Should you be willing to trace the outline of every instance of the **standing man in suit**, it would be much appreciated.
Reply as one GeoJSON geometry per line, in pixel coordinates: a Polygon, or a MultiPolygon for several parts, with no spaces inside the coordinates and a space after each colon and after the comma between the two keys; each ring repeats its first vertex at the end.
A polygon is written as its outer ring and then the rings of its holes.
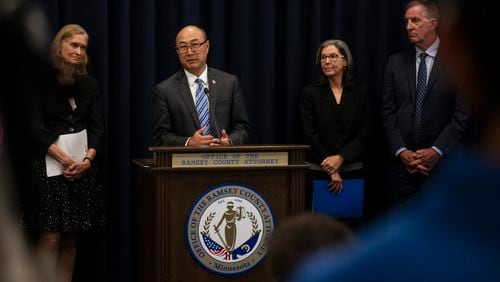
{"type": "Polygon", "coordinates": [[[381,118],[391,156],[388,166],[391,177],[390,183],[394,204],[401,206],[419,192],[421,185],[442,159],[457,147],[463,137],[469,115],[469,110],[462,96],[457,94],[457,88],[447,77],[441,66],[439,50],[440,42],[437,32],[439,13],[435,1],[417,0],[408,3],[405,12],[406,28],[410,42],[415,46],[410,50],[390,56],[386,67],[384,81],[384,89],[382,95],[381,118]]]}
{"type": "Polygon", "coordinates": [[[188,25],[180,30],[176,37],[176,51],[183,69],[174,74],[167,79],[156,85],[153,103],[153,144],[157,146],[227,146],[241,144],[247,142],[250,127],[238,80],[235,76],[207,66],[206,61],[209,50],[210,43],[204,30],[198,26],[188,25]]]}
{"type": "Polygon", "coordinates": [[[462,83],[461,90],[471,101],[473,115],[479,122],[479,132],[468,146],[443,163],[439,170],[440,175],[427,182],[429,192],[413,205],[397,213],[389,220],[382,220],[358,236],[357,247],[346,249],[341,253],[338,248],[326,251],[310,260],[304,268],[297,267],[299,273],[289,282],[348,281],[420,282],[425,281],[500,281],[500,259],[499,248],[500,226],[498,222],[500,190],[500,107],[498,75],[493,71],[499,66],[498,48],[486,34],[494,34],[497,30],[497,10],[477,0],[440,0],[438,5],[443,5],[441,25],[442,34],[441,57],[445,66],[456,79],[462,83]]]}

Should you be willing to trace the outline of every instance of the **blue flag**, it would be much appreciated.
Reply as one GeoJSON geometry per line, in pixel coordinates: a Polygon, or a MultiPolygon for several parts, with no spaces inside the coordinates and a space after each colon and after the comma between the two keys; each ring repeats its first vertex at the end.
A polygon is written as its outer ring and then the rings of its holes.
{"type": "Polygon", "coordinates": [[[259,238],[261,231],[260,233],[260,230],[256,232],[256,234],[249,239],[239,247],[233,251],[232,256],[232,258],[233,260],[238,259],[238,255],[244,255],[252,251],[252,250],[255,246],[259,238]]]}

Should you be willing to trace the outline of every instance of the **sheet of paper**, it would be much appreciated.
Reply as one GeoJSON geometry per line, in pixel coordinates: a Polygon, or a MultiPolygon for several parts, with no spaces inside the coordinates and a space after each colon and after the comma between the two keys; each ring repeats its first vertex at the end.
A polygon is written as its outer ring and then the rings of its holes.
{"type": "MultiPolygon", "coordinates": [[[[82,160],[85,156],[86,152],[88,148],[87,139],[87,130],[83,130],[77,133],[60,135],[55,144],[59,146],[70,158],[76,161],[82,160]]],[[[63,174],[63,168],[62,164],[53,158],[46,154],[46,165],[47,177],[57,176],[63,174]]]]}

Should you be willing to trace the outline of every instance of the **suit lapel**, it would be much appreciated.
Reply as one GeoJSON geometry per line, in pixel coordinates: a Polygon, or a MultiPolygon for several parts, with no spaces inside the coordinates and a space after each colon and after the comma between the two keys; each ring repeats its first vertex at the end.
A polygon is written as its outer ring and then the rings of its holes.
{"type": "Polygon", "coordinates": [[[178,75],[178,92],[186,107],[190,113],[190,117],[191,116],[193,121],[196,126],[196,128],[200,128],[200,124],[196,111],[195,105],[192,96],[184,70],[181,70],[178,75]]]}
{"type": "Polygon", "coordinates": [[[217,132],[218,130],[216,126],[216,121],[212,119],[215,118],[216,114],[215,110],[216,108],[217,99],[220,87],[219,86],[220,82],[219,84],[217,80],[217,75],[213,72],[211,68],[208,68],[207,77],[208,80],[207,83],[209,86],[209,95],[208,99],[209,99],[210,120],[210,130],[212,135],[215,136],[219,136],[220,132],[217,132]]]}
{"type": "Polygon", "coordinates": [[[406,59],[407,63],[407,72],[409,85],[411,101],[413,105],[415,104],[416,86],[416,65],[415,52],[414,50],[412,51],[407,53],[406,59]]]}
{"type": "Polygon", "coordinates": [[[217,77],[215,73],[213,72],[211,68],[208,68],[207,79],[208,79],[207,83],[209,86],[209,100],[210,112],[211,110],[214,115],[215,113],[214,111],[217,100],[217,95],[219,87],[217,83],[217,77]]]}
{"type": "Polygon", "coordinates": [[[426,89],[426,96],[434,84],[435,83],[440,71],[441,65],[438,55],[439,54],[436,54],[436,58],[434,60],[433,66],[430,73],[429,78],[426,89]]]}

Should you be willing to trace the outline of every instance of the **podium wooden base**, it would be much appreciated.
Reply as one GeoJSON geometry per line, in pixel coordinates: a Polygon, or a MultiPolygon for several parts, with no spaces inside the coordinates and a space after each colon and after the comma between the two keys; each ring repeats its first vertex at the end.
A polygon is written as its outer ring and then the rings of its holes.
{"type": "Polygon", "coordinates": [[[287,217],[304,211],[304,195],[305,169],[309,168],[304,163],[305,150],[310,147],[302,145],[264,146],[243,146],[208,148],[162,147],[152,148],[154,159],[133,160],[136,168],[138,247],[139,281],[269,281],[271,278],[268,270],[262,262],[249,271],[233,276],[226,276],[209,271],[195,259],[188,248],[186,230],[187,217],[197,200],[212,187],[229,183],[240,184],[251,188],[263,197],[273,211],[275,224],[287,217]],[[227,157],[223,161],[215,162],[211,161],[218,156],[239,156],[238,158],[227,157]],[[269,158],[274,153],[285,158],[286,164],[283,159],[276,161],[269,158]],[[249,159],[240,156],[248,156],[256,161],[244,163],[249,159]],[[199,161],[208,159],[209,162],[199,161]],[[239,163],[235,167],[236,159],[239,163]]]}

